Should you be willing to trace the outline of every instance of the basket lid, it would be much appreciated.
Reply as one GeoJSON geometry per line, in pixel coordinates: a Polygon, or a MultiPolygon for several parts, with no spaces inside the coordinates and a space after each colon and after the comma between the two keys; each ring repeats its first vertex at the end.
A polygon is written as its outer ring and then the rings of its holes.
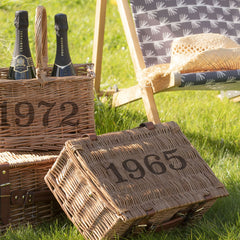
{"type": "Polygon", "coordinates": [[[52,151],[46,152],[42,151],[28,152],[20,152],[18,151],[14,152],[6,151],[4,152],[0,152],[0,164],[3,164],[8,163],[10,167],[23,166],[27,165],[31,165],[45,161],[43,162],[46,162],[56,160],[57,157],[59,153],[59,151],[52,151]]]}
{"type": "Polygon", "coordinates": [[[66,142],[65,151],[67,151],[71,158],[91,187],[106,204],[109,208],[114,210],[122,220],[126,220],[131,219],[180,206],[188,205],[192,203],[200,202],[228,195],[228,193],[224,186],[216,177],[210,168],[193,147],[175,122],[147,126],[119,132],[103,134],[94,139],[93,137],[70,140],[66,142]]]}

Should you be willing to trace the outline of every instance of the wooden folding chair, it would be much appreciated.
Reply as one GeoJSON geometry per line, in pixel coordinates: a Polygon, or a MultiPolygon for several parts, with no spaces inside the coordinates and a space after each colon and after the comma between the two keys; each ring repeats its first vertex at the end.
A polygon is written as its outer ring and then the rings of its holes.
{"type": "MultiPolygon", "coordinates": [[[[237,0],[138,0],[130,0],[130,5],[128,0],[117,0],[117,3],[127,40],[136,75],[138,77],[138,73],[150,68],[155,65],[163,65],[171,62],[171,44],[175,38],[204,33],[213,33],[225,35],[240,44],[240,2],[237,0]]],[[[154,98],[154,94],[161,91],[172,90],[181,90],[190,89],[203,90],[207,89],[216,90],[240,90],[240,69],[224,69],[218,71],[214,71],[182,73],[177,73],[178,83],[176,87],[176,78],[159,79],[159,81],[154,81],[149,85],[139,84],[126,89],[121,89],[117,92],[113,93],[113,106],[119,106],[136,100],[142,98],[143,100],[148,120],[156,123],[160,122],[158,112],[154,98]]],[[[94,40],[93,59],[95,66],[96,79],[95,80],[95,90],[97,94],[101,94],[100,88],[101,68],[102,55],[105,19],[107,0],[97,0],[95,32],[94,40]]]]}

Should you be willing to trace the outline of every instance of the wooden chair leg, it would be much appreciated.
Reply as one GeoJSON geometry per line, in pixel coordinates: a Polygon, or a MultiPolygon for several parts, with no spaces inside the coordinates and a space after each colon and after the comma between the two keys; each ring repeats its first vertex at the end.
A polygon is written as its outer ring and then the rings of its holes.
{"type": "Polygon", "coordinates": [[[141,89],[142,93],[142,97],[146,113],[148,120],[156,124],[161,122],[160,121],[160,120],[158,112],[155,101],[152,88],[150,87],[144,87],[141,89]]]}
{"type": "Polygon", "coordinates": [[[153,93],[153,89],[150,87],[143,87],[143,88],[138,85],[125,89],[122,90],[122,91],[114,93],[113,96],[112,106],[114,107],[118,107],[137,100],[142,98],[143,100],[144,105],[146,113],[148,120],[154,123],[160,123],[160,120],[158,112],[154,98],[153,93]]]}
{"type": "Polygon", "coordinates": [[[230,99],[234,102],[240,102],[240,96],[239,96],[237,97],[236,97],[232,99],[230,99]]]}
{"type": "Polygon", "coordinates": [[[94,41],[92,61],[94,64],[95,69],[94,70],[96,75],[94,84],[95,90],[97,94],[100,92],[101,72],[102,64],[102,57],[104,40],[104,36],[105,22],[106,14],[107,0],[97,0],[96,6],[95,25],[94,41]]]}

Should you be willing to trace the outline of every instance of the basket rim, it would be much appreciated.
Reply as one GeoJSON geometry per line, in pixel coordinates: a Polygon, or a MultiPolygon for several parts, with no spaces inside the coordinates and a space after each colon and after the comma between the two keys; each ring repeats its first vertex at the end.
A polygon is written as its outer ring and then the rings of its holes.
{"type": "MultiPolygon", "coordinates": [[[[94,63],[86,63],[84,64],[73,64],[74,67],[77,68],[85,67],[86,69],[86,75],[67,76],[63,77],[57,77],[47,76],[46,84],[48,83],[55,82],[59,82],[76,81],[85,79],[86,81],[87,79],[91,80],[95,78],[95,74],[93,70],[94,63]]],[[[42,84],[41,79],[40,80],[37,78],[27,79],[11,80],[13,79],[1,78],[0,76],[0,85],[12,84],[17,85],[27,84],[36,83],[42,84]]],[[[9,69],[7,68],[0,68],[0,72],[2,71],[6,71],[9,69]]],[[[53,66],[49,65],[48,64],[48,68],[50,68],[53,66]]]]}
{"type": "Polygon", "coordinates": [[[22,167],[36,165],[48,163],[54,163],[58,156],[60,152],[61,151],[48,151],[50,152],[36,151],[35,152],[25,151],[17,152],[11,151],[0,152],[0,165],[5,164],[9,164],[10,168],[18,167],[22,167]],[[3,156],[6,155],[5,157],[3,156]]]}
{"type": "MultiPolygon", "coordinates": [[[[94,144],[90,138],[87,140],[82,138],[78,139],[73,139],[66,141],[65,146],[55,163],[50,171],[54,171],[55,167],[58,163],[62,156],[64,151],[67,151],[72,160],[76,166],[81,165],[81,169],[85,172],[84,176],[87,180],[89,185],[95,192],[101,200],[101,201],[105,202],[107,207],[113,211],[116,211],[119,217],[124,221],[133,217],[132,206],[128,206],[128,209],[122,208],[121,204],[115,202],[114,197],[115,192],[109,192],[104,186],[105,183],[95,175],[87,162],[85,161],[84,154],[82,156],[81,152],[84,151],[81,142],[84,141],[91,141],[92,150],[98,148],[100,144],[103,149],[107,143],[102,139],[108,136],[112,138],[116,137],[119,138],[119,134],[124,135],[124,134],[135,135],[135,139],[138,139],[137,135],[139,132],[142,136],[149,131],[145,128],[136,130],[135,134],[131,131],[135,129],[125,130],[121,131],[108,134],[109,133],[103,134],[98,136],[98,140],[94,144]]],[[[200,187],[197,191],[198,195],[194,197],[195,190],[187,191],[180,194],[185,200],[184,204],[181,203],[181,206],[185,206],[189,204],[197,203],[211,200],[226,196],[228,195],[227,191],[222,183],[218,180],[218,186],[210,186],[206,189],[212,194],[205,199],[205,189],[200,187]],[[191,193],[193,197],[188,198],[189,193],[191,193]],[[215,193],[213,191],[217,189],[220,189],[215,193]]],[[[154,135],[158,135],[161,134],[157,131],[165,131],[165,134],[169,134],[165,130],[169,127],[171,132],[175,132],[177,128],[181,133],[182,137],[186,136],[181,132],[180,128],[176,123],[172,121],[172,122],[157,124],[158,128],[154,131],[154,135]]],[[[158,211],[168,210],[178,206],[178,200],[172,202],[172,204],[167,207],[159,208],[158,211]]],[[[209,166],[205,164],[204,159],[202,164],[206,166],[210,174],[212,174],[212,177],[216,178],[216,177],[209,166]]],[[[121,147],[130,142],[128,141],[122,142],[121,147]]],[[[152,200],[143,202],[142,208],[144,204],[149,204],[152,200]]],[[[146,140],[149,136],[146,135],[142,140],[146,140]]],[[[134,218],[140,217],[140,215],[135,214],[134,218]]],[[[113,141],[113,145],[120,144],[113,141]]],[[[189,140],[187,145],[191,146],[189,140]]],[[[196,156],[201,159],[200,155],[196,156]]],[[[196,153],[196,149],[192,147],[196,153]]],[[[131,137],[131,142],[133,141],[131,137]]]]}

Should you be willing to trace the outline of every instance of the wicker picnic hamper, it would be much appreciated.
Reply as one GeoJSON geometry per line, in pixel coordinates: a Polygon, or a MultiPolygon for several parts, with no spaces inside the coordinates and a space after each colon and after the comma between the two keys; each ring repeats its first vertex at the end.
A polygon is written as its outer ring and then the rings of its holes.
{"type": "Polygon", "coordinates": [[[86,137],[67,141],[64,147],[56,161],[45,177],[45,181],[66,214],[73,223],[86,239],[113,239],[115,234],[123,236],[133,231],[137,232],[143,229],[160,230],[176,226],[202,216],[213,204],[217,198],[227,196],[228,193],[223,184],[219,181],[206,163],[200,156],[180,130],[179,126],[174,122],[155,125],[151,123],[144,124],[137,128],[113,133],[109,133],[98,136],[91,134],[86,137]]]}
{"type": "Polygon", "coordinates": [[[83,134],[95,132],[94,113],[94,105],[93,82],[94,77],[93,64],[74,64],[77,76],[59,77],[50,77],[52,68],[47,65],[48,60],[47,51],[47,35],[46,12],[45,7],[38,7],[36,13],[35,30],[36,28],[36,63],[37,79],[11,80],[7,79],[8,68],[0,69],[0,109],[1,113],[0,126],[0,151],[21,151],[44,150],[61,150],[64,143],[67,139],[79,137],[83,134]]]}
{"type": "Polygon", "coordinates": [[[62,211],[59,205],[44,181],[44,177],[49,169],[57,158],[59,151],[54,151],[46,153],[42,152],[6,152],[8,151],[0,153],[0,232],[4,231],[10,226],[13,228],[17,226],[30,223],[30,224],[35,225],[55,218],[62,211]]]}

